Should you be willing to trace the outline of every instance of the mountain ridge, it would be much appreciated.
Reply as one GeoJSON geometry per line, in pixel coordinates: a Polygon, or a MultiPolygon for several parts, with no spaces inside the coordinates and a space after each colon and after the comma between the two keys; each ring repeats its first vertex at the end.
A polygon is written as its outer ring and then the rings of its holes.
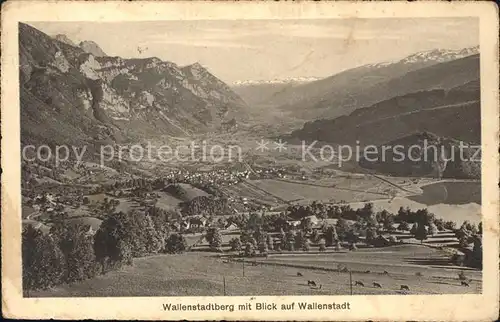
{"type": "Polygon", "coordinates": [[[240,121],[246,104],[228,86],[198,64],[186,68],[169,61],[163,61],[155,57],[126,59],[120,57],[98,56],[65,42],[62,36],[53,38],[26,24],[19,23],[19,34],[21,94],[22,141],[48,141],[56,143],[79,142],[117,142],[121,140],[133,140],[166,134],[184,136],[188,134],[209,131],[234,118],[240,121]]]}

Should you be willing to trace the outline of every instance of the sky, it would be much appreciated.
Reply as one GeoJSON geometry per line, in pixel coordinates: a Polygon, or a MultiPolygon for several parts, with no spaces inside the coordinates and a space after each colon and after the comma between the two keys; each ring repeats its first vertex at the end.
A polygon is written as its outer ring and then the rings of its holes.
{"type": "Polygon", "coordinates": [[[198,62],[219,78],[229,84],[239,81],[284,79],[298,77],[326,77],[347,69],[366,64],[398,60],[416,52],[435,49],[458,49],[479,45],[479,25],[477,18],[379,18],[375,19],[260,20],[217,20],[129,22],[27,22],[31,25],[49,35],[64,34],[76,43],[85,40],[95,41],[108,55],[129,58],[157,57],[182,66],[198,62]]]}

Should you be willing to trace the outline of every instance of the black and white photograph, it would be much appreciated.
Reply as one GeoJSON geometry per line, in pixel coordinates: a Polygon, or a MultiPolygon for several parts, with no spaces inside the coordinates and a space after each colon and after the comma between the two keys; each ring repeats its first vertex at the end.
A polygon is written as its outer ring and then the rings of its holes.
{"type": "MultiPolygon", "coordinates": [[[[446,16],[440,17],[367,17],[266,19],[194,19],[97,21],[21,20],[17,24],[17,53],[20,149],[20,247],[22,298],[216,297],[227,296],[341,296],[342,300],[296,301],[288,308],[257,301],[244,308],[242,304],[165,303],[159,310],[171,314],[188,310],[257,311],[292,310],[351,311],[350,295],[483,295],[483,246],[484,202],[484,170],[482,160],[485,136],[484,119],[498,118],[498,111],[486,115],[482,95],[482,52],[479,16],[446,16]]],[[[489,256],[500,257],[497,249],[489,256]]]]}

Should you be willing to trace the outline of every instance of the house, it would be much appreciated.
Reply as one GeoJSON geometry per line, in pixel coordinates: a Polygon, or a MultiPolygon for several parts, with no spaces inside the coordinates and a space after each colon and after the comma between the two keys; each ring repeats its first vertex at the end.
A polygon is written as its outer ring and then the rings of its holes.
{"type": "Polygon", "coordinates": [[[181,227],[181,223],[177,222],[173,223],[171,223],[170,226],[174,231],[180,231],[181,227]]]}
{"type": "Polygon", "coordinates": [[[238,224],[237,226],[235,223],[232,223],[225,227],[226,230],[239,230],[238,224]]]}
{"type": "Polygon", "coordinates": [[[306,217],[305,218],[305,219],[309,219],[312,224],[314,225],[318,224],[319,220],[320,221],[317,217],[316,215],[311,215],[306,217]]]}
{"type": "Polygon", "coordinates": [[[185,229],[184,230],[192,228],[191,227],[191,221],[189,220],[185,220],[181,222],[180,225],[181,229],[185,229]]]}
{"type": "Polygon", "coordinates": [[[200,217],[192,217],[189,219],[189,223],[191,228],[199,228],[206,227],[208,222],[208,220],[207,218],[203,216],[198,216],[200,217]]]}

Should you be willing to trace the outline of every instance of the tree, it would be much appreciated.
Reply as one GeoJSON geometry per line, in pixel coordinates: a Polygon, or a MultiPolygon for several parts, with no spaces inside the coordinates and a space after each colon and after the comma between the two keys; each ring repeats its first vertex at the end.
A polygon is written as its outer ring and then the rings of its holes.
{"type": "Polygon", "coordinates": [[[427,239],[428,233],[427,229],[424,224],[415,224],[417,227],[415,232],[414,235],[416,239],[421,241],[422,244],[423,242],[423,240],[427,239]]]}
{"type": "Polygon", "coordinates": [[[341,218],[337,221],[336,226],[336,231],[338,235],[338,239],[341,241],[345,240],[347,234],[350,229],[350,226],[346,220],[342,218],[341,218]]]}
{"type": "Polygon", "coordinates": [[[400,231],[406,231],[410,230],[409,224],[405,221],[403,221],[399,224],[398,229],[400,231]]]}
{"type": "Polygon", "coordinates": [[[212,241],[209,246],[210,246],[211,249],[215,251],[219,251],[221,250],[222,242],[222,237],[219,230],[217,228],[213,235],[212,241]]]}
{"type": "Polygon", "coordinates": [[[308,232],[312,229],[312,225],[313,225],[310,217],[304,217],[306,218],[302,218],[300,224],[300,229],[306,232],[308,232]]]}
{"type": "Polygon", "coordinates": [[[470,233],[464,225],[462,225],[459,229],[455,231],[455,236],[458,238],[456,239],[468,241],[470,237],[470,233]]]}
{"type": "Polygon", "coordinates": [[[253,232],[252,236],[256,241],[258,245],[262,240],[265,240],[266,236],[265,232],[262,230],[260,226],[258,226],[253,232]]]}
{"type": "Polygon", "coordinates": [[[319,235],[318,230],[314,229],[316,230],[313,230],[310,236],[310,240],[314,243],[317,243],[319,239],[320,236],[319,235]]]}
{"type": "Polygon", "coordinates": [[[358,236],[353,229],[351,229],[346,233],[345,237],[345,241],[346,241],[353,244],[358,242],[359,241],[359,237],[358,236]]]}
{"type": "Polygon", "coordinates": [[[468,247],[469,245],[469,238],[466,236],[464,235],[458,238],[459,243],[459,247],[464,248],[468,247]]]}
{"type": "Polygon", "coordinates": [[[386,231],[393,231],[394,229],[393,225],[395,220],[394,217],[394,215],[385,210],[380,211],[382,212],[377,213],[377,221],[381,224],[386,231]]]}
{"type": "Polygon", "coordinates": [[[299,230],[295,236],[295,249],[304,249],[304,244],[305,246],[306,240],[305,234],[303,231],[299,230]]]}
{"type": "Polygon", "coordinates": [[[474,245],[473,250],[471,256],[471,266],[478,268],[482,268],[483,249],[482,248],[482,239],[481,237],[476,235],[475,237],[474,235],[474,245]]]}
{"type": "Polygon", "coordinates": [[[285,249],[287,249],[289,251],[294,251],[295,249],[295,236],[294,231],[291,230],[286,233],[285,242],[285,249]]]}
{"type": "Polygon", "coordinates": [[[240,240],[241,239],[234,237],[236,238],[232,238],[229,242],[229,244],[231,248],[231,250],[236,251],[237,251],[241,250],[242,244],[240,240]]]}
{"type": "Polygon", "coordinates": [[[428,231],[429,235],[434,236],[436,233],[437,235],[438,230],[437,226],[433,223],[432,222],[429,226],[429,230],[428,231]]]}
{"type": "Polygon", "coordinates": [[[65,282],[69,283],[83,280],[94,277],[97,273],[97,264],[93,247],[94,240],[88,233],[90,226],[88,225],[68,225],[61,223],[56,223],[51,229],[51,235],[63,253],[66,267],[66,271],[65,282]]]}
{"type": "Polygon", "coordinates": [[[326,249],[326,243],[325,239],[321,239],[319,242],[319,251],[325,251],[326,249]]]}
{"type": "Polygon", "coordinates": [[[251,241],[253,237],[252,237],[253,235],[250,230],[244,229],[243,231],[242,229],[240,236],[240,240],[242,244],[246,244],[246,243],[251,241]]]}
{"type": "Polygon", "coordinates": [[[308,239],[306,237],[305,240],[303,242],[302,246],[302,250],[307,252],[308,251],[310,250],[310,243],[308,239]]]}
{"type": "Polygon", "coordinates": [[[174,254],[183,253],[187,248],[187,243],[183,235],[181,234],[173,233],[166,239],[165,244],[165,250],[163,250],[167,253],[174,254]]]}
{"type": "Polygon", "coordinates": [[[325,241],[327,246],[331,246],[338,242],[339,241],[339,237],[337,233],[337,231],[335,227],[330,225],[330,226],[327,227],[325,234],[325,241]]]}
{"type": "Polygon", "coordinates": [[[456,223],[452,221],[446,221],[444,224],[444,228],[445,228],[449,230],[455,230],[456,228],[456,223]]]}
{"type": "Polygon", "coordinates": [[[411,228],[410,230],[410,234],[415,235],[417,232],[417,225],[418,224],[414,223],[411,228]]]}
{"type": "Polygon", "coordinates": [[[149,215],[145,214],[136,214],[137,218],[137,224],[139,228],[142,232],[144,238],[145,248],[145,254],[151,254],[158,253],[163,248],[164,244],[163,240],[160,238],[159,234],[156,230],[152,219],[149,215]]]}
{"type": "Polygon", "coordinates": [[[373,243],[376,239],[378,236],[376,230],[374,228],[370,228],[366,230],[366,240],[367,244],[373,244],[373,243]]]}
{"type": "Polygon", "coordinates": [[[262,240],[259,244],[259,252],[262,254],[267,254],[268,250],[267,244],[265,240],[262,240]]]}
{"type": "Polygon", "coordinates": [[[23,230],[22,237],[22,281],[24,290],[40,289],[44,289],[61,283],[65,275],[65,263],[64,256],[57,244],[50,236],[44,235],[41,231],[36,229],[29,225],[23,230]]]}
{"type": "Polygon", "coordinates": [[[266,240],[267,244],[268,250],[274,250],[274,240],[272,236],[270,235],[267,236],[267,242],[266,240]]]}
{"type": "Polygon", "coordinates": [[[441,219],[436,219],[434,223],[435,224],[438,231],[440,232],[445,230],[445,222],[441,219]]]}
{"type": "Polygon", "coordinates": [[[222,237],[218,228],[212,227],[207,230],[206,238],[209,244],[210,249],[214,251],[219,251],[222,244],[222,237]]]}
{"type": "Polygon", "coordinates": [[[282,228],[279,233],[279,239],[280,243],[279,246],[279,250],[282,250],[286,249],[287,241],[286,235],[282,228]]]}
{"type": "Polygon", "coordinates": [[[364,203],[366,204],[362,208],[357,211],[359,216],[362,218],[369,218],[374,215],[373,203],[364,203]]]}
{"type": "Polygon", "coordinates": [[[256,256],[255,255],[256,253],[255,248],[253,244],[249,242],[247,242],[245,246],[244,252],[245,256],[250,257],[256,256]]]}
{"type": "Polygon", "coordinates": [[[134,247],[137,248],[137,241],[133,243],[136,233],[134,227],[131,225],[129,220],[124,213],[115,213],[110,215],[102,222],[100,227],[94,237],[94,250],[96,257],[96,259],[101,265],[104,272],[109,268],[113,268],[121,266],[124,263],[131,263],[134,247]]]}

